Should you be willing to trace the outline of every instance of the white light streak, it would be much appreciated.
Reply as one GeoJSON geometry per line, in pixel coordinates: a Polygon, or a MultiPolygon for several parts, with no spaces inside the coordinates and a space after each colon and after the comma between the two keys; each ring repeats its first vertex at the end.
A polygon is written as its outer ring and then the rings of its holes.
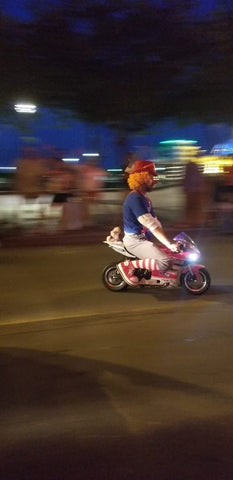
{"type": "Polygon", "coordinates": [[[97,153],[83,153],[82,156],[86,156],[97,157],[101,154],[97,153]]]}
{"type": "Polygon", "coordinates": [[[14,108],[17,113],[36,113],[37,109],[37,106],[33,104],[25,104],[21,103],[23,104],[16,104],[15,103],[14,108]]]}
{"type": "Polygon", "coordinates": [[[214,166],[208,165],[204,167],[204,174],[216,174],[220,172],[221,171],[219,167],[220,166],[214,166]]]}
{"type": "Polygon", "coordinates": [[[106,170],[109,172],[122,172],[122,169],[120,168],[113,169],[115,168],[111,169],[111,168],[106,170]]]}
{"type": "Polygon", "coordinates": [[[0,166],[0,170],[15,170],[18,168],[16,167],[2,166],[1,168],[0,166]]]}

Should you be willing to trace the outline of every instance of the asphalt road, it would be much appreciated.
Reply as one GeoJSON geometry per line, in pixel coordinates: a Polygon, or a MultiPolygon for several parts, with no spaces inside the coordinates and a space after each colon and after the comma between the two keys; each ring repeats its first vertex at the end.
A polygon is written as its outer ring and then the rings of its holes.
{"type": "Polygon", "coordinates": [[[105,264],[118,257],[104,245],[57,247],[38,249],[3,249],[0,253],[1,276],[0,363],[1,367],[0,428],[0,479],[5,480],[68,480],[72,479],[131,480],[231,480],[233,476],[233,314],[233,249],[231,237],[205,238],[200,243],[204,262],[211,273],[212,286],[206,294],[198,298],[185,294],[180,290],[129,290],[121,293],[112,293],[104,288],[101,281],[101,272],[105,264]]]}

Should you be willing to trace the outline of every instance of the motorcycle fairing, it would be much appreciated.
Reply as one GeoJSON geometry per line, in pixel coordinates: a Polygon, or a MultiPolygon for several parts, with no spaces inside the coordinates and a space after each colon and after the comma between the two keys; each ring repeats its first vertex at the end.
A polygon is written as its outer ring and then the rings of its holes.
{"type": "Polygon", "coordinates": [[[124,246],[123,242],[122,241],[118,241],[112,242],[106,240],[102,242],[108,244],[108,246],[118,253],[119,253],[129,258],[136,258],[135,255],[132,254],[128,252],[124,246]]]}

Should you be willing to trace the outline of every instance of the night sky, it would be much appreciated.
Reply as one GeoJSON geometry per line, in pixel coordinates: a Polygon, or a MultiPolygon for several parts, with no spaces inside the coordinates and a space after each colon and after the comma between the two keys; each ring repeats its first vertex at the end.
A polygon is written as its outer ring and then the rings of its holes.
{"type": "MultiPolygon", "coordinates": [[[[25,20],[30,20],[30,17],[28,9],[26,7],[26,0],[1,0],[0,7],[1,5],[1,10],[7,14],[9,14],[22,19],[25,20]]],[[[216,3],[216,0],[201,0],[200,2],[200,6],[198,7],[198,11],[204,12],[208,12],[213,8],[216,3]]],[[[48,4],[52,6],[53,5],[59,4],[59,0],[49,0],[48,4]]],[[[38,3],[42,2],[45,0],[38,0],[38,3]]],[[[154,4],[159,3],[155,0],[154,0],[154,4]]]]}
{"type": "MultiPolygon", "coordinates": [[[[105,166],[111,168],[116,166],[116,159],[113,153],[112,143],[113,137],[111,133],[107,133],[99,129],[73,121],[68,124],[66,129],[60,130],[55,128],[49,123],[50,116],[45,112],[43,122],[48,124],[48,128],[44,129],[37,125],[33,134],[40,137],[40,143],[48,143],[53,144],[65,151],[70,156],[75,149],[83,149],[93,148],[93,137],[95,140],[96,146],[105,150],[105,166]]],[[[134,149],[141,148],[143,144],[150,148],[155,146],[159,141],[173,138],[182,138],[195,139],[205,149],[210,150],[214,144],[226,141],[231,135],[231,129],[227,126],[222,125],[204,126],[200,124],[182,128],[179,128],[175,123],[163,123],[155,129],[155,134],[151,138],[142,136],[134,137],[131,138],[129,147],[134,149]]],[[[0,127],[1,151],[0,165],[12,165],[17,157],[21,143],[14,128],[8,125],[0,127]]],[[[1,12],[13,16],[24,21],[30,21],[29,13],[26,7],[26,1],[22,0],[0,0],[1,12]]],[[[201,2],[201,12],[206,13],[212,9],[216,0],[205,0],[201,2]]],[[[55,5],[60,2],[57,0],[49,0],[49,5],[55,5]]],[[[43,0],[38,0],[38,3],[43,0]]]]}
{"type": "Polygon", "coordinates": [[[30,18],[27,9],[26,9],[24,0],[1,0],[1,8],[2,12],[8,15],[12,15],[18,18],[25,20],[30,18]]]}

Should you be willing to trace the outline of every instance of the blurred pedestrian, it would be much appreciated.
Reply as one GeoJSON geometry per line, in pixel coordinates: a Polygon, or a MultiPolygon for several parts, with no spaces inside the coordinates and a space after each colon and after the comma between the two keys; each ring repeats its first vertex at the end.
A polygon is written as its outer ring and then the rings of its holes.
{"type": "Polygon", "coordinates": [[[17,168],[15,177],[16,187],[17,192],[22,195],[26,199],[35,199],[44,192],[44,181],[46,173],[46,164],[45,159],[41,157],[35,147],[24,147],[21,156],[18,160],[16,166],[17,168]]]}
{"type": "Polygon", "coordinates": [[[29,219],[34,222],[34,228],[35,228],[40,230],[43,225],[44,217],[44,206],[40,199],[41,195],[45,192],[46,164],[45,160],[39,152],[36,147],[27,146],[23,148],[20,158],[16,162],[15,186],[16,192],[21,196],[19,209],[17,213],[23,216],[24,220],[29,219]]]}
{"type": "Polygon", "coordinates": [[[204,221],[203,209],[204,191],[204,185],[203,176],[198,165],[195,161],[189,161],[186,165],[183,186],[184,187],[185,199],[184,224],[188,226],[196,227],[202,225],[204,221]]]}
{"type": "Polygon", "coordinates": [[[67,165],[57,153],[50,162],[50,170],[48,173],[47,189],[53,196],[51,208],[60,210],[58,229],[63,231],[72,230],[78,230],[82,228],[82,224],[80,206],[78,194],[78,188],[76,178],[76,173],[75,169],[67,165]]]}
{"type": "Polygon", "coordinates": [[[99,166],[99,160],[95,157],[90,157],[87,162],[82,164],[78,165],[77,170],[77,179],[82,200],[82,206],[83,222],[85,226],[90,226],[94,224],[93,217],[93,213],[96,213],[97,209],[102,197],[102,192],[104,188],[105,183],[105,179],[108,175],[106,170],[99,166]]]}
{"type": "Polygon", "coordinates": [[[224,201],[228,202],[233,203],[233,165],[230,166],[226,167],[225,166],[224,173],[224,201]]]}
{"type": "Polygon", "coordinates": [[[139,159],[138,155],[134,152],[127,152],[127,153],[123,161],[122,167],[126,181],[127,190],[128,192],[128,186],[127,179],[134,163],[135,161],[139,159]]]}

